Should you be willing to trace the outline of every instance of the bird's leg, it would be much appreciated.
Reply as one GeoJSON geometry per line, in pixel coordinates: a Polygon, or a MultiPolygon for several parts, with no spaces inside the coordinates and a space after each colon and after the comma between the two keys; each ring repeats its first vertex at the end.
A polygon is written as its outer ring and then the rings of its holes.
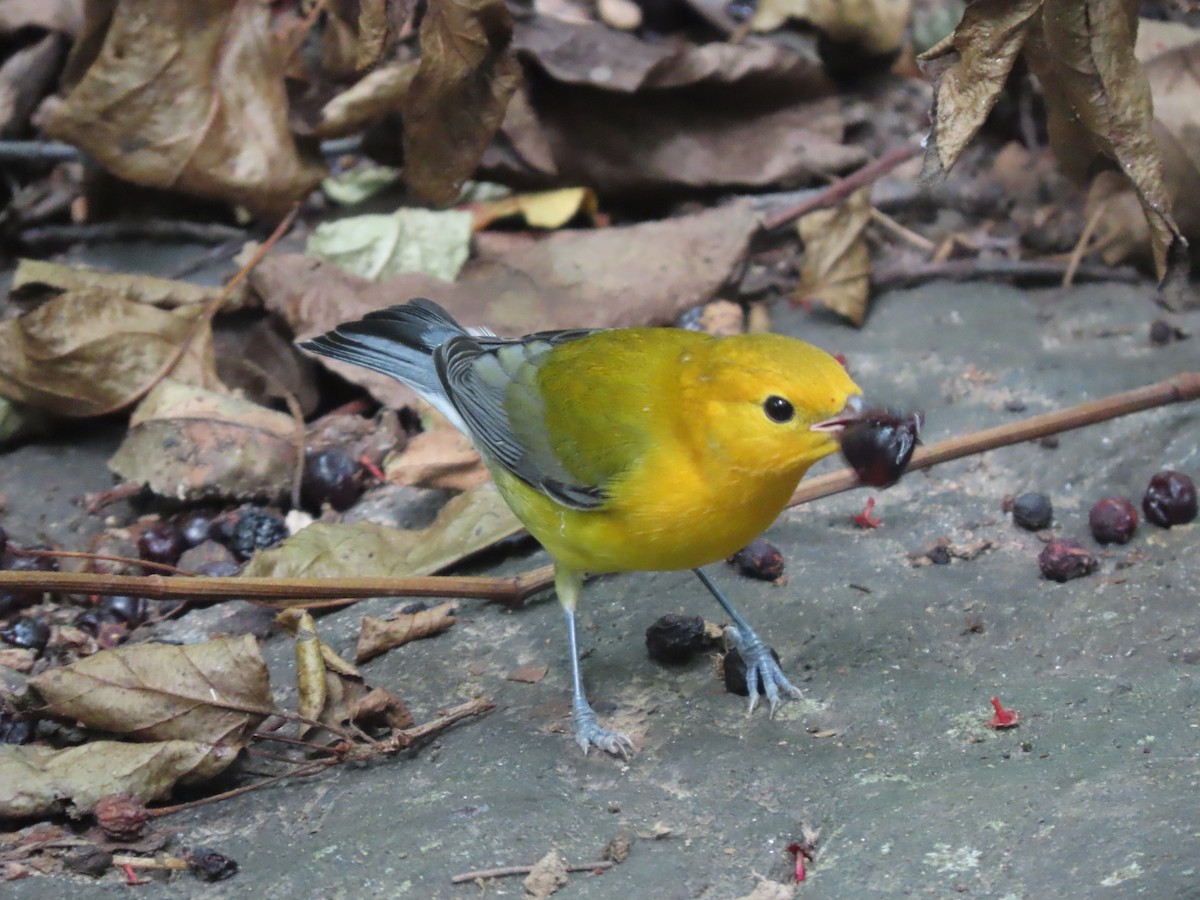
{"type": "Polygon", "coordinates": [[[567,619],[568,638],[572,672],[572,709],[576,740],[585,754],[594,745],[607,752],[627,759],[632,754],[633,744],[627,736],[619,732],[606,729],[599,725],[596,714],[587,700],[583,686],[576,629],[575,609],[583,580],[583,574],[557,566],[555,576],[557,593],[567,619]]]}
{"type": "Polygon", "coordinates": [[[760,676],[772,716],[781,702],[781,693],[794,698],[801,696],[801,692],[786,677],[767,646],[744,618],[733,606],[707,574],[697,567],[694,572],[734,623],[727,632],[746,664],[746,681],[749,694],[749,713],[755,709],[759,696],[758,687],[760,676]]]}

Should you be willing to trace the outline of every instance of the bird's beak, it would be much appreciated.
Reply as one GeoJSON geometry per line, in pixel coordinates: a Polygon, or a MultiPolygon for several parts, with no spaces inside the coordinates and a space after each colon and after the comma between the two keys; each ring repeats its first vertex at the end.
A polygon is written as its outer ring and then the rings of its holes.
{"type": "Polygon", "coordinates": [[[810,425],[810,431],[826,433],[836,437],[848,426],[860,420],[866,408],[865,401],[861,394],[854,394],[849,397],[843,410],[833,417],[810,425]]]}

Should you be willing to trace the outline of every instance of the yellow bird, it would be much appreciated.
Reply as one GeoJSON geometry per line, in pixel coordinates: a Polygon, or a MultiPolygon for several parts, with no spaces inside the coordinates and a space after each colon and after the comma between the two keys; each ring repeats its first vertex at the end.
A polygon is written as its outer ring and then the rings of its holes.
{"type": "Polygon", "coordinates": [[[432,300],[418,299],[375,312],[300,345],[307,350],[387,374],[410,386],[474,441],[508,505],[555,560],[557,595],[566,614],[573,683],[573,715],[577,742],[586,753],[591,745],[624,757],[633,749],[626,735],[602,727],[584,694],[574,616],[585,573],[693,569],[733,621],[730,634],[746,662],[751,712],[757,703],[760,676],[772,714],[783,696],[799,696],[760,637],[699,568],[735,553],[773,523],[809,466],[837,449],[839,433],[863,413],[862,393],[839,362],[822,350],[796,339],[767,333],[723,338],[672,328],[555,331],[510,340],[466,330],[432,300]]]}

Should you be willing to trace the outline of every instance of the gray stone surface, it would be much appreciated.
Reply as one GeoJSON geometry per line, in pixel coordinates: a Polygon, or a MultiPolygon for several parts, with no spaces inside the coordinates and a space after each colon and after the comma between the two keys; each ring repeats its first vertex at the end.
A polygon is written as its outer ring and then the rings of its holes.
{"type": "MultiPolygon", "coordinates": [[[[1104,494],[1140,496],[1151,473],[1168,465],[1200,477],[1200,403],[1144,413],[1061,436],[1057,449],[1023,444],[914,474],[876,499],[882,528],[862,531],[849,522],[870,493],[860,490],[789,512],[768,532],[789,560],[786,586],[753,582],[715,565],[713,575],[781,656],[806,693],[772,720],[724,691],[709,660],[665,670],[646,658],[642,633],[661,613],[683,612],[720,620],[719,611],[688,572],[602,577],[587,586],[582,613],[585,679],[602,720],[629,731],[640,751],[629,763],[579,752],[568,731],[569,678],[561,613],[549,594],[518,611],[464,602],[461,623],[442,636],[393,651],[364,666],[369,678],[405,698],[420,721],[467,697],[488,696],[498,707],[407,755],[287,784],[172,817],[186,844],[207,843],[236,857],[242,869],[233,880],[208,887],[187,878],[139,889],[139,896],[475,898],[479,887],[449,885],[452,873],[535,861],[555,847],[571,862],[593,860],[618,833],[635,839],[627,862],[602,875],[574,874],[561,897],[734,898],[750,893],[760,876],[785,883],[793,866],[784,848],[807,828],[821,830],[817,858],[797,895],[805,898],[934,897],[1200,897],[1200,607],[1199,524],[1165,531],[1145,524],[1128,546],[1102,550],[1087,536],[1087,507],[1104,494]],[[1042,539],[1016,528],[1000,508],[1005,495],[1044,490],[1055,502],[1055,533],[1077,537],[1102,559],[1098,573],[1063,585],[1040,579],[1036,559],[1042,539]],[[945,536],[953,545],[992,544],[973,560],[917,568],[909,558],[945,536]],[[1020,711],[1020,727],[999,733],[986,728],[992,695],[1020,711]],[[507,682],[505,674],[528,662],[550,666],[538,684],[507,682]]],[[[879,401],[926,410],[930,441],[1153,382],[1197,366],[1200,337],[1153,349],[1146,334],[1157,311],[1149,290],[1106,285],[1029,293],[987,285],[934,285],[881,297],[862,332],[778,307],[774,326],[845,354],[860,383],[879,401]]],[[[72,490],[106,486],[98,444],[89,470],[84,447],[29,448],[4,457],[0,489],[9,495],[8,521],[44,514],[36,485],[69,459],[72,490]]],[[[6,897],[115,896],[129,892],[111,876],[102,882],[33,880],[5,885],[6,897]]],[[[321,619],[320,632],[339,652],[351,650],[361,615],[397,605],[376,599],[321,619]]],[[[291,647],[279,637],[266,643],[281,701],[289,703],[291,647]]],[[[522,896],[520,878],[489,882],[484,896],[522,896]]],[[[514,572],[547,561],[539,551],[486,569],[514,572]]],[[[1200,314],[1178,322],[1200,335],[1200,314]]]]}

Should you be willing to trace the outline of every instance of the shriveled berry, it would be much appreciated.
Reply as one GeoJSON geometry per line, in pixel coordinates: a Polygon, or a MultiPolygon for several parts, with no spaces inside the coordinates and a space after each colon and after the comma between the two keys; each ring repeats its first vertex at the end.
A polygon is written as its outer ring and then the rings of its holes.
{"type": "Polygon", "coordinates": [[[948,565],[951,561],[951,555],[948,547],[944,544],[939,543],[930,548],[925,554],[934,565],[948,565]]]}
{"type": "Polygon", "coordinates": [[[269,548],[285,539],[288,535],[287,527],[282,518],[262,510],[249,509],[242,512],[235,529],[230,549],[243,560],[249,559],[256,551],[269,548]]]}
{"type": "Polygon", "coordinates": [[[20,745],[32,742],[36,727],[36,721],[10,710],[7,706],[0,704],[0,744],[20,745]]]}
{"type": "Polygon", "coordinates": [[[1157,319],[1151,322],[1149,330],[1149,339],[1151,344],[1157,346],[1163,346],[1174,341],[1186,339],[1188,334],[1165,319],[1157,319]]]}
{"type": "Polygon", "coordinates": [[[238,864],[235,860],[208,847],[196,847],[184,852],[184,857],[192,871],[209,881],[217,881],[226,879],[233,876],[238,870],[238,864]]]}
{"type": "Polygon", "coordinates": [[[181,539],[186,549],[197,546],[210,538],[210,532],[213,522],[213,518],[209,513],[197,510],[185,514],[177,520],[176,525],[181,539]]]}
{"type": "Polygon", "coordinates": [[[673,613],[662,616],[646,629],[645,636],[647,650],[650,657],[658,662],[670,665],[687,663],[697,652],[701,651],[711,643],[705,633],[704,619],[699,616],[689,616],[673,613]]]}
{"type": "Polygon", "coordinates": [[[149,814],[144,804],[137,795],[127,792],[104,795],[97,802],[94,812],[97,822],[106,835],[114,840],[125,841],[135,840],[140,837],[149,818],[149,814]]]}
{"type": "Polygon", "coordinates": [[[139,557],[147,561],[169,565],[174,565],[185,548],[179,530],[172,523],[162,522],[146,528],[141,534],[138,540],[139,557]]]}
{"type": "Polygon", "coordinates": [[[147,617],[148,605],[146,598],[122,595],[103,596],[99,602],[98,607],[105,621],[118,622],[134,628],[143,623],[147,617]]]}
{"type": "Polygon", "coordinates": [[[1131,501],[1123,497],[1107,497],[1095,502],[1089,513],[1089,526],[1093,536],[1100,544],[1116,543],[1121,544],[1127,543],[1135,532],[1139,520],[1137,510],[1131,501]]]}
{"type": "Polygon", "coordinates": [[[39,655],[45,648],[50,638],[50,627],[42,619],[31,616],[24,616],[0,629],[0,638],[14,646],[32,650],[39,655]]]}
{"type": "Polygon", "coordinates": [[[867,411],[844,427],[840,435],[841,452],[846,461],[855,471],[861,484],[884,489],[896,483],[905,470],[920,439],[918,435],[924,418],[920,412],[904,416],[888,410],[878,409],[867,411]]]}
{"type": "MultiPolygon", "coordinates": [[[[723,658],[723,672],[724,680],[727,691],[742,696],[749,696],[746,677],[747,669],[744,659],[736,647],[726,652],[723,658]]],[[[758,694],[765,694],[765,686],[760,674],[758,688],[758,694]]],[[[781,662],[778,653],[772,648],[768,648],[776,663],[781,662]]]]}
{"type": "Polygon", "coordinates": [[[1142,501],[1142,508],[1148,521],[1165,528],[1190,522],[1196,518],[1198,509],[1196,488],[1192,479],[1184,473],[1172,470],[1163,470],[1152,476],[1142,501]]]}
{"type": "Polygon", "coordinates": [[[1048,579],[1059,582],[1064,582],[1090,574],[1097,568],[1097,559],[1076,541],[1071,539],[1057,539],[1047,543],[1039,555],[1038,561],[1042,574],[1048,579]]]}
{"type": "Polygon", "coordinates": [[[785,560],[781,551],[769,541],[764,538],[758,538],[729,558],[728,562],[734,566],[740,574],[761,580],[774,581],[781,577],[785,570],[785,560]]]}
{"type": "Polygon", "coordinates": [[[1022,528],[1032,531],[1036,531],[1048,528],[1053,519],[1053,508],[1050,500],[1045,494],[1030,492],[1021,495],[1014,500],[1012,506],[1013,521],[1022,528]]]}
{"type": "Polygon", "coordinates": [[[336,511],[344,511],[354,504],[361,492],[360,465],[343,451],[335,448],[320,450],[306,455],[301,488],[302,499],[305,506],[314,511],[320,511],[326,503],[336,511]]]}

